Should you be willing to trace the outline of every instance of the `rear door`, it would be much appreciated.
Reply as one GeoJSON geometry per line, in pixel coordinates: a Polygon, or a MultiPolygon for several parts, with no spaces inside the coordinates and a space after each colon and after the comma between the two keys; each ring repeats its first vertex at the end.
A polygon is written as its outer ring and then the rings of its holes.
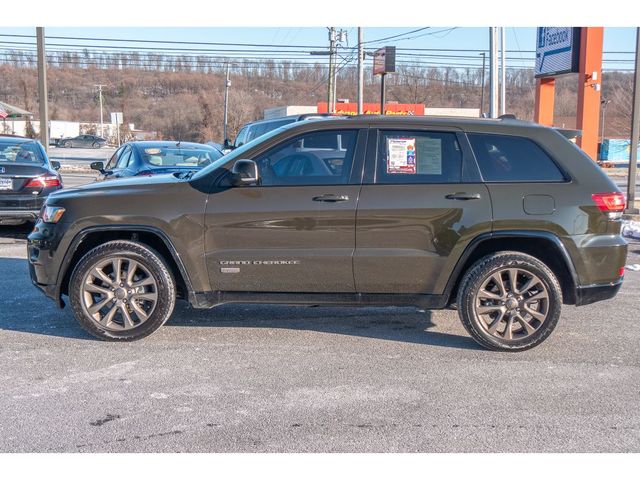
{"type": "Polygon", "coordinates": [[[355,215],[360,187],[363,149],[366,142],[366,132],[355,129],[338,129],[303,133],[285,140],[253,158],[258,165],[261,181],[260,185],[225,188],[210,195],[207,203],[205,221],[206,227],[205,250],[210,279],[214,290],[228,291],[282,292],[354,292],[352,257],[355,246],[355,215]]]}
{"type": "Polygon", "coordinates": [[[354,271],[357,293],[410,293],[441,294],[452,270],[464,249],[477,234],[491,230],[491,203],[488,190],[480,181],[466,138],[457,129],[427,128],[406,130],[390,129],[372,130],[366,156],[365,177],[358,206],[356,224],[356,248],[354,256],[354,271]]]}

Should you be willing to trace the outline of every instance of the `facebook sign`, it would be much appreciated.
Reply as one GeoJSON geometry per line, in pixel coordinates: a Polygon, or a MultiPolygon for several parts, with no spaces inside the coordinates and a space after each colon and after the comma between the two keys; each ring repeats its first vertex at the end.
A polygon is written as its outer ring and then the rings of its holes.
{"type": "Polygon", "coordinates": [[[580,32],[580,27],[538,27],[537,32],[537,41],[535,71],[535,77],[555,76],[560,74],[578,72],[579,68],[580,32]]]}

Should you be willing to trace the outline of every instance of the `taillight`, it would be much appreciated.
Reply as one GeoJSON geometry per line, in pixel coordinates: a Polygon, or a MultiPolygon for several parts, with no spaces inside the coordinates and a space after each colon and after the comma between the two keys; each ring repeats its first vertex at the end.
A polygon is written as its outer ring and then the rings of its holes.
{"type": "Polygon", "coordinates": [[[595,203],[602,212],[607,213],[622,213],[625,208],[625,198],[623,194],[619,192],[612,192],[608,193],[598,193],[592,194],[592,198],[595,203]]]}
{"type": "Polygon", "coordinates": [[[58,187],[63,186],[59,177],[54,175],[44,175],[30,179],[24,188],[37,188],[58,187]]]}

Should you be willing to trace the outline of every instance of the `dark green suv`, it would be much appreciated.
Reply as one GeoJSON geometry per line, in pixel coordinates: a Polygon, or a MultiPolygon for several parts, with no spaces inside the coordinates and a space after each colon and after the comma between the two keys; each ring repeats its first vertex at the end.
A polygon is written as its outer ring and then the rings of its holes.
{"type": "Polygon", "coordinates": [[[135,340],[151,334],[170,318],[177,297],[186,299],[197,309],[232,302],[352,305],[414,305],[429,309],[456,307],[467,331],[483,346],[497,350],[520,351],[541,343],[557,325],[562,304],[583,305],[614,297],[622,283],[627,246],[620,233],[624,197],[597,165],[556,130],[523,121],[418,117],[361,116],[294,123],[246,144],[198,172],[121,180],[62,191],[50,197],[29,240],[28,250],[32,282],[63,307],[65,294],[79,323],[94,336],[110,340],[135,340]]]}

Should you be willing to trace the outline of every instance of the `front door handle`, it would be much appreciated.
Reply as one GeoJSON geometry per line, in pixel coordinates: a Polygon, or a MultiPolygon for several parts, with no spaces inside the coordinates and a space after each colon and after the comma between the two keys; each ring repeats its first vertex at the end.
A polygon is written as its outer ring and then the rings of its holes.
{"type": "Polygon", "coordinates": [[[320,196],[313,197],[313,201],[323,202],[327,202],[332,203],[348,201],[349,199],[350,198],[346,195],[332,194],[324,194],[320,196]]]}
{"type": "Polygon", "coordinates": [[[480,199],[481,197],[479,193],[474,193],[470,194],[463,192],[455,192],[457,193],[452,193],[444,196],[446,199],[461,200],[471,200],[480,199]]]}

